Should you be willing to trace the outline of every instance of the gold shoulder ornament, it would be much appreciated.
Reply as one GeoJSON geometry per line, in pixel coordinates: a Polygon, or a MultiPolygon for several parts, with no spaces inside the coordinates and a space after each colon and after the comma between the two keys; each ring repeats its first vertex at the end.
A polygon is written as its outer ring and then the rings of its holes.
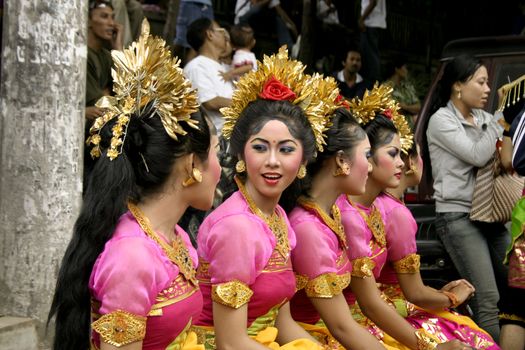
{"type": "Polygon", "coordinates": [[[226,139],[230,138],[236,123],[242,112],[250,102],[254,101],[258,98],[274,100],[288,100],[292,103],[302,108],[315,135],[317,149],[321,152],[325,143],[324,134],[328,126],[328,119],[339,106],[338,98],[339,92],[335,79],[331,77],[324,78],[318,74],[311,76],[303,72],[306,68],[301,62],[289,59],[287,50],[283,45],[278,53],[271,56],[264,56],[263,62],[258,62],[258,70],[249,72],[239,79],[232,97],[232,105],[220,109],[226,121],[221,132],[226,139]]]}
{"type": "Polygon", "coordinates": [[[101,155],[100,143],[101,139],[100,132],[104,125],[113,119],[118,118],[112,129],[112,137],[107,156],[112,160],[121,154],[130,118],[159,117],[167,133],[172,139],[177,140],[177,135],[183,135],[187,133],[180,123],[185,122],[189,127],[198,128],[197,121],[191,119],[190,115],[198,110],[197,94],[183,74],[179,59],[171,56],[170,50],[166,46],[164,40],[150,35],[150,27],[146,18],[142,23],[141,35],[138,40],[134,42],[126,49],[121,51],[113,50],[112,55],[114,66],[112,70],[114,96],[105,96],[97,101],[96,106],[105,109],[104,115],[96,119],[90,130],[90,135],[86,141],[86,145],[92,145],[91,156],[95,158],[101,155]]]}
{"type": "Polygon", "coordinates": [[[362,100],[356,97],[349,102],[349,109],[356,118],[359,123],[363,126],[367,124],[375,118],[379,113],[392,120],[399,134],[401,143],[401,149],[404,153],[408,153],[413,143],[413,134],[409,125],[405,118],[400,112],[400,108],[399,103],[392,98],[392,94],[393,88],[387,84],[378,85],[376,82],[372,90],[366,90],[362,100]]]}

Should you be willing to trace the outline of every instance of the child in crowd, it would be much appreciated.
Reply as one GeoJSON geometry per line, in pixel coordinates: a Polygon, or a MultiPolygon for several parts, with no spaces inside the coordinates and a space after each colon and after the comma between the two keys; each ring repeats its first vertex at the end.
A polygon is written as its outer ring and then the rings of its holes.
{"type": "Polygon", "coordinates": [[[224,80],[236,80],[241,76],[250,71],[257,69],[257,61],[254,53],[251,51],[255,45],[256,41],[254,37],[253,29],[247,24],[234,25],[230,30],[231,45],[235,51],[231,64],[231,69],[223,75],[224,80]]]}

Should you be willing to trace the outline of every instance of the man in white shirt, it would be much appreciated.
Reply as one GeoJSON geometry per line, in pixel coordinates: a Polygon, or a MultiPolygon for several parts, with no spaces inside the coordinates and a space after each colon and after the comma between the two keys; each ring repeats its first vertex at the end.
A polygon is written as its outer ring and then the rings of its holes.
{"type": "Polygon", "coordinates": [[[229,40],[227,31],[219,26],[216,22],[206,18],[200,18],[189,25],[187,36],[188,42],[194,50],[198,52],[198,56],[193,59],[185,66],[184,71],[185,75],[191,82],[193,87],[197,89],[199,101],[216,127],[220,135],[224,121],[219,109],[230,105],[234,87],[231,81],[226,81],[221,77],[225,70],[219,60],[221,55],[226,49],[227,41],[229,40]]]}
{"type": "Polygon", "coordinates": [[[363,66],[362,73],[369,78],[372,82],[381,81],[380,70],[379,37],[381,31],[387,28],[386,18],[387,14],[386,4],[386,0],[361,0],[361,15],[358,21],[358,26],[361,32],[360,40],[361,48],[361,53],[363,57],[363,66]]]}
{"type": "Polygon", "coordinates": [[[357,48],[348,48],[344,61],[342,61],[343,69],[335,74],[334,75],[338,83],[340,94],[349,100],[355,97],[362,98],[366,90],[372,88],[372,84],[368,80],[363,78],[359,73],[361,66],[361,55],[357,48]]]}

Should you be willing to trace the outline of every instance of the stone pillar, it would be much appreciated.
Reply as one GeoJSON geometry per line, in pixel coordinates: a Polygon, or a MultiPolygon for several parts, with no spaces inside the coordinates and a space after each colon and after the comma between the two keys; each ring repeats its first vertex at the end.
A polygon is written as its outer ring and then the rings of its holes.
{"type": "Polygon", "coordinates": [[[87,0],[4,0],[2,63],[0,94],[0,293],[0,315],[32,318],[35,322],[42,343],[45,323],[55,285],[59,264],[72,233],[72,228],[81,205],[84,108],[87,47],[87,0]]]}

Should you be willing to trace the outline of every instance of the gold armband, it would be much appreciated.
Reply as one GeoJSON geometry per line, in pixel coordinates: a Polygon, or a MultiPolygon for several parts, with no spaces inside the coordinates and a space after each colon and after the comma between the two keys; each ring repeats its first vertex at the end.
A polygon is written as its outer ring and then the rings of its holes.
{"type": "Polygon", "coordinates": [[[417,254],[413,253],[408,255],[401,259],[393,263],[393,267],[396,272],[399,273],[415,273],[419,271],[420,267],[420,256],[417,254]]]}
{"type": "Polygon", "coordinates": [[[304,275],[299,274],[295,274],[296,284],[296,291],[303,290],[301,289],[305,288],[308,282],[308,277],[304,275]]]}
{"type": "Polygon", "coordinates": [[[254,292],[244,283],[236,280],[230,282],[218,284],[212,286],[212,300],[216,302],[236,309],[247,303],[250,299],[254,292]]]}
{"type": "Polygon", "coordinates": [[[367,257],[362,257],[364,258],[359,258],[352,260],[352,276],[364,278],[362,277],[371,277],[373,273],[372,271],[375,266],[375,263],[371,258],[367,257]]]}
{"type": "Polygon", "coordinates": [[[308,297],[325,298],[332,298],[333,296],[341,294],[342,290],[348,286],[350,282],[350,275],[348,272],[341,275],[337,275],[336,273],[329,273],[323,274],[309,281],[306,286],[306,294],[308,297]]]}
{"type": "Polygon", "coordinates": [[[439,343],[437,339],[423,329],[419,329],[417,330],[416,330],[415,334],[417,338],[417,349],[420,350],[432,350],[436,349],[439,343]]]}
{"type": "Polygon", "coordinates": [[[92,329],[98,333],[104,342],[118,347],[142,340],[144,339],[146,332],[146,317],[138,316],[122,310],[118,310],[104,315],[92,323],[92,329]]]}

